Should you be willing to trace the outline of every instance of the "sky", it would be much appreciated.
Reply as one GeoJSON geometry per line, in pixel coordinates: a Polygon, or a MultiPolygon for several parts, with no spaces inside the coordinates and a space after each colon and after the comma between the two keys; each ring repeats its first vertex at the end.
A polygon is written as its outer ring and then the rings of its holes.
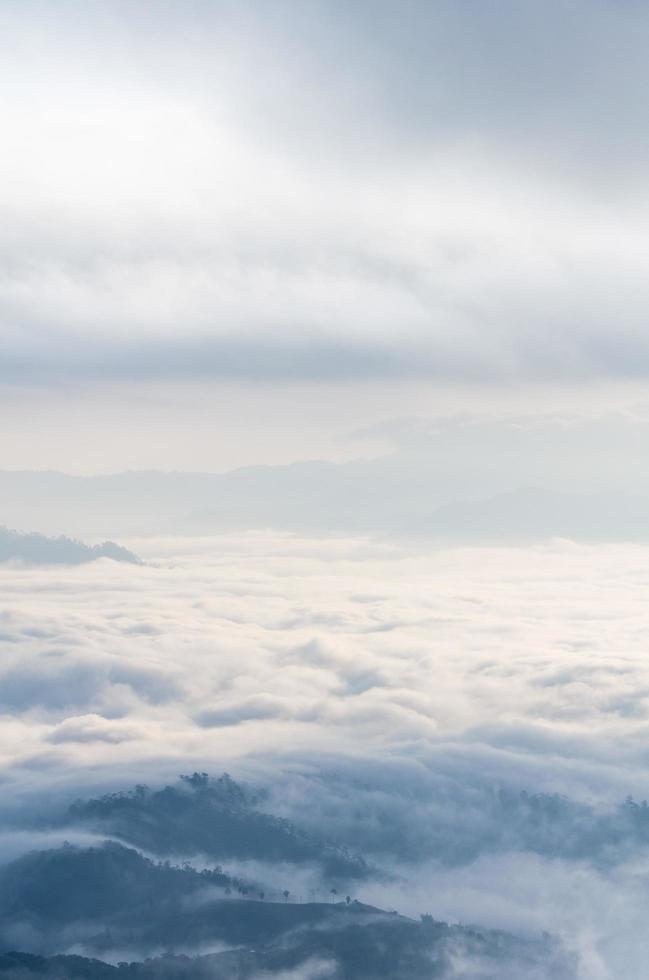
{"type": "Polygon", "coordinates": [[[255,462],[278,463],[316,457],[337,460],[372,455],[376,443],[349,443],[349,432],[393,418],[446,416],[466,405],[511,413],[547,406],[632,405],[642,399],[649,363],[645,324],[648,289],[644,266],[649,230],[646,190],[649,12],[634,0],[559,0],[551,5],[526,2],[296,2],[49,2],[5,0],[0,11],[0,97],[3,101],[3,153],[0,162],[0,291],[3,355],[0,370],[0,400],[7,409],[0,443],[5,467],[94,472],[144,467],[221,471],[255,462]]]}

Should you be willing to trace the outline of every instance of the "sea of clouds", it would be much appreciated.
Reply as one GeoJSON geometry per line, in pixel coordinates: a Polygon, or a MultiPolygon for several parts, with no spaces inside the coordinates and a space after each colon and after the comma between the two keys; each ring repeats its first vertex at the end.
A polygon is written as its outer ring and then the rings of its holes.
{"type": "Polygon", "coordinates": [[[54,779],[113,765],[135,769],[144,761],[226,761],[260,753],[323,752],[421,760],[452,755],[458,767],[479,756],[482,772],[549,789],[589,795],[640,791],[645,777],[649,682],[646,660],[646,591],[649,580],[649,549],[641,546],[579,546],[563,540],[531,548],[417,549],[363,539],[306,539],[268,532],[195,539],[129,541],[146,562],[133,567],[104,560],[76,569],[0,567],[2,670],[0,681],[3,764],[14,780],[38,768],[54,779]]]}
{"type": "Polygon", "coordinates": [[[188,770],[222,771],[268,787],[270,808],[356,846],[390,873],[363,886],[362,899],[411,914],[428,911],[440,918],[526,932],[557,931],[581,954],[585,977],[642,976],[644,941],[641,921],[649,909],[649,856],[641,850],[586,861],[492,846],[487,800],[500,790],[559,793],[595,808],[613,807],[628,794],[647,795],[649,669],[646,662],[649,547],[625,545],[581,546],[562,539],[534,547],[436,549],[356,538],[301,538],[286,534],[253,532],[198,539],[147,539],[126,542],[145,560],[140,566],[101,560],[79,568],[0,567],[0,710],[0,747],[5,821],[35,801],[42,807],[92,791],[144,782],[154,785],[188,770]],[[433,825],[441,843],[422,845],[433,825]]]}

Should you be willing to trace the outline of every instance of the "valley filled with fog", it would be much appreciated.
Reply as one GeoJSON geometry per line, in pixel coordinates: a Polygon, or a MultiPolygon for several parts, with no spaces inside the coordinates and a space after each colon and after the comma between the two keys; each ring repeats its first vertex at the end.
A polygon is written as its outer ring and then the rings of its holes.
{"type": "MultiPolygon", "coordinates": [[[[144,857],[204,871],[215,865],[276,901],[331,903],[336,896],[405,916],[503,931],[532,942],[549,932],[575,962],[566,977],[643,976],[642,922],[649,898],[649,810],[645,807],[649,678],[645,600],[649,571],[649,549],[640,545],[587,545],[559,539],[528,547],[418,548],[384,540],[253,531],[209,537],[123,540],[139,564],[102,558],[83,565],[34,566],[15,561],[0,567],[2,661],[0,739],[4,775],[0,856],[6,864],[31,852],[71,846],[85,853],[120,839],[144,857]],[[257,831],[258,845],[212,853],[194,824],[175,823],[157,838],[94,819],[68,821],[63,815],[73,802],[146,785],[151,793],[197,770],[215,778],[225,771],[255,797],[254,809],[297,827],[315,845],[277,850],[272,826],[257,831]],[[336,869],[335,848],[348,855],[336,869]]],[[[95,935],[78,908],[56,939],[40,940],[17,924],[11,945],[41,953],[79,953],[126,958],[160,952],[162,939],[134,936],[128,957],[117,950],[124,937],[96,948],[77,937],[95,935]]],[[[206,930],[195,950],[233,947],[231,934],[206,930]]],[[[528,976],[551,976],[542,955],[528,976]]],[[[24,874],[39,876],[27,861],[24,874]]]]}

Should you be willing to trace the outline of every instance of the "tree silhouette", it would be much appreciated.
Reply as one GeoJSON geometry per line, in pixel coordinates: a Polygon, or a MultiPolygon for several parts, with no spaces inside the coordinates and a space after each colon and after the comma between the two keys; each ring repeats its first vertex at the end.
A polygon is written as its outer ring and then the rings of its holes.
{"type": "Polygon", "coordinates": [[[283,894],[285,901],[286,903],[291,892],[288,890],[284,890],[282,894],[283,894]]]}
{"type": "Polygon", "coordinates": [[[335,895],[336,897],[338,894],[337,889],[333,888],[332,888],[330,892],[330,893],[332,897],[332,903],[335,899],[335,895]]]}

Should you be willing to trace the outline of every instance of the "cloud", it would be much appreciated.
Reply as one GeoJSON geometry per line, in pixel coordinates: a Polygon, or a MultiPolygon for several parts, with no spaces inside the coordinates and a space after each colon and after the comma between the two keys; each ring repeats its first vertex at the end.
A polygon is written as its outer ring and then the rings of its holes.
{"type": "Polygon", "coordinates": [[[103,704],[105,710],[111,712],[109,691],[125,691],[127,699],[131,694],[155,704],[162,704],[179,695],[179,689],[174,678],[166,671],[120,664],[107,660],[96,662],[65,656],[60,650],[41,658],[37,657],[6,670],[0,677],[0,705],[7,711],[20,712],[35,708],[58,712],[80,707],[103,704]]]}
{"type": "Polygon", "coordinates": [[[120,743],[138,736],[137,729],[131,728],[117,720],[106,719],[98,715],[88,714],[76,717],[71,716],[55,727],[47,737],[51,743],[58,744],[70,742],[77,743],[105,742],[110,743],[120,743]]]}
{"type": "Polygon", "coordinates": [[[291,703],[281,699],[261,694],[218,708],[202,712],[197,718],[198,723],[205,727],[225,727],[234,726],[250,720],[262,720],[291,715],[291,703]]]}
{"type": "Polygon", "coordinates": [[[0,696],[4,709],[22,711],[37,705],[42,705],[55,710],[65,709],[87,704],[98,694],[102,681],[101,674],[90,664],[66,664],[57,668],[40,663],[31,667],[16,667],[3,673],[1,686],[2,692],[0,696]]]}
{"type": "Polygon", "coordinates": [[[402,882],[367,887],[368,901],[390,902],[405,914],[427,905],[434,917],[442,907],[448,917],[468,923],[484,923],[492,928],[510,930],[522,935],[537,935],[543,930],[561,937],[567,949],[578,955],[580,967],[577,977],[589,980],[595,977],[605,980],[622,975],[641,978],[646,947],[640,924],[646,891],[646,880],[637,865],[607,873],[586,864],[576,866],[568,862],[515,853],[481,858],[462,869],[442,870],[437,866],[410,868],[402,882]]]}
{"type": "Polygon", "coordinates": [[[303,538],[268,532],[207,538],[131,542],[148,564],[93,563],[79,567],[0,569],[0,599],[4,628],[0,757],[3,772],[2,819],[4,826],[40,820],[75,796],[174,778],[179,772],[227,770],[262,787],[262,806],[364,854],[383,876],[358,885],[359,898],[417,915],[421,912],[535,935],[543,929],[562,932],[600,975],[643,977],[642,897],[646,888],[646,840],[632,810],[617,807],[629,792],[640,801],[646,793],[646,740],[649,721],[645,615],[647,547],[626,545],[586,546],[560,541],[527,548],[416,548],[356,538],[303,538]]]}
{"type": "Polygon", "coordinates": [[[153,564],[138,566],[97,563],[79,568],[0,570],[5,659],[0,685],[4,766],[18,789],[30,760],[46,759],[52,780],[85,781],[90,772],[131,772],[138,782],[142,763],[162,777],[183,768],[248,767],[293,765],[297,744],[305,758],[335,758],[394,759],[479,780],[616,800],[631,792],[642,794],[649,686],[644,663],[644,546],[581,546],[559,541],[532,548],[435,549],[350,539],[306,539],[269,533],[185,541],[133,542],[153,564]]]}
{"type": "Polygon", "coordinates": [[[526,3],[473,8],[413,2],[405,19],[390,4],[282,3],[270,11],[262,4],[139,5],[32,5],[38,16],[25,17],[23,4],[3,4],[2,88],[10,100],[5,119],[1,185],[12,188],[0,238],[4,382],[43,385],[73,381],[206,379],[347,380],[415,377],[474,380],[645,377],[649,363],[644,317],[647,298],[643,262],[648,227],[640,200],[647,149],[644,131],[648,18],[639,4],[563,3],[549,13],[526,3]]]}

